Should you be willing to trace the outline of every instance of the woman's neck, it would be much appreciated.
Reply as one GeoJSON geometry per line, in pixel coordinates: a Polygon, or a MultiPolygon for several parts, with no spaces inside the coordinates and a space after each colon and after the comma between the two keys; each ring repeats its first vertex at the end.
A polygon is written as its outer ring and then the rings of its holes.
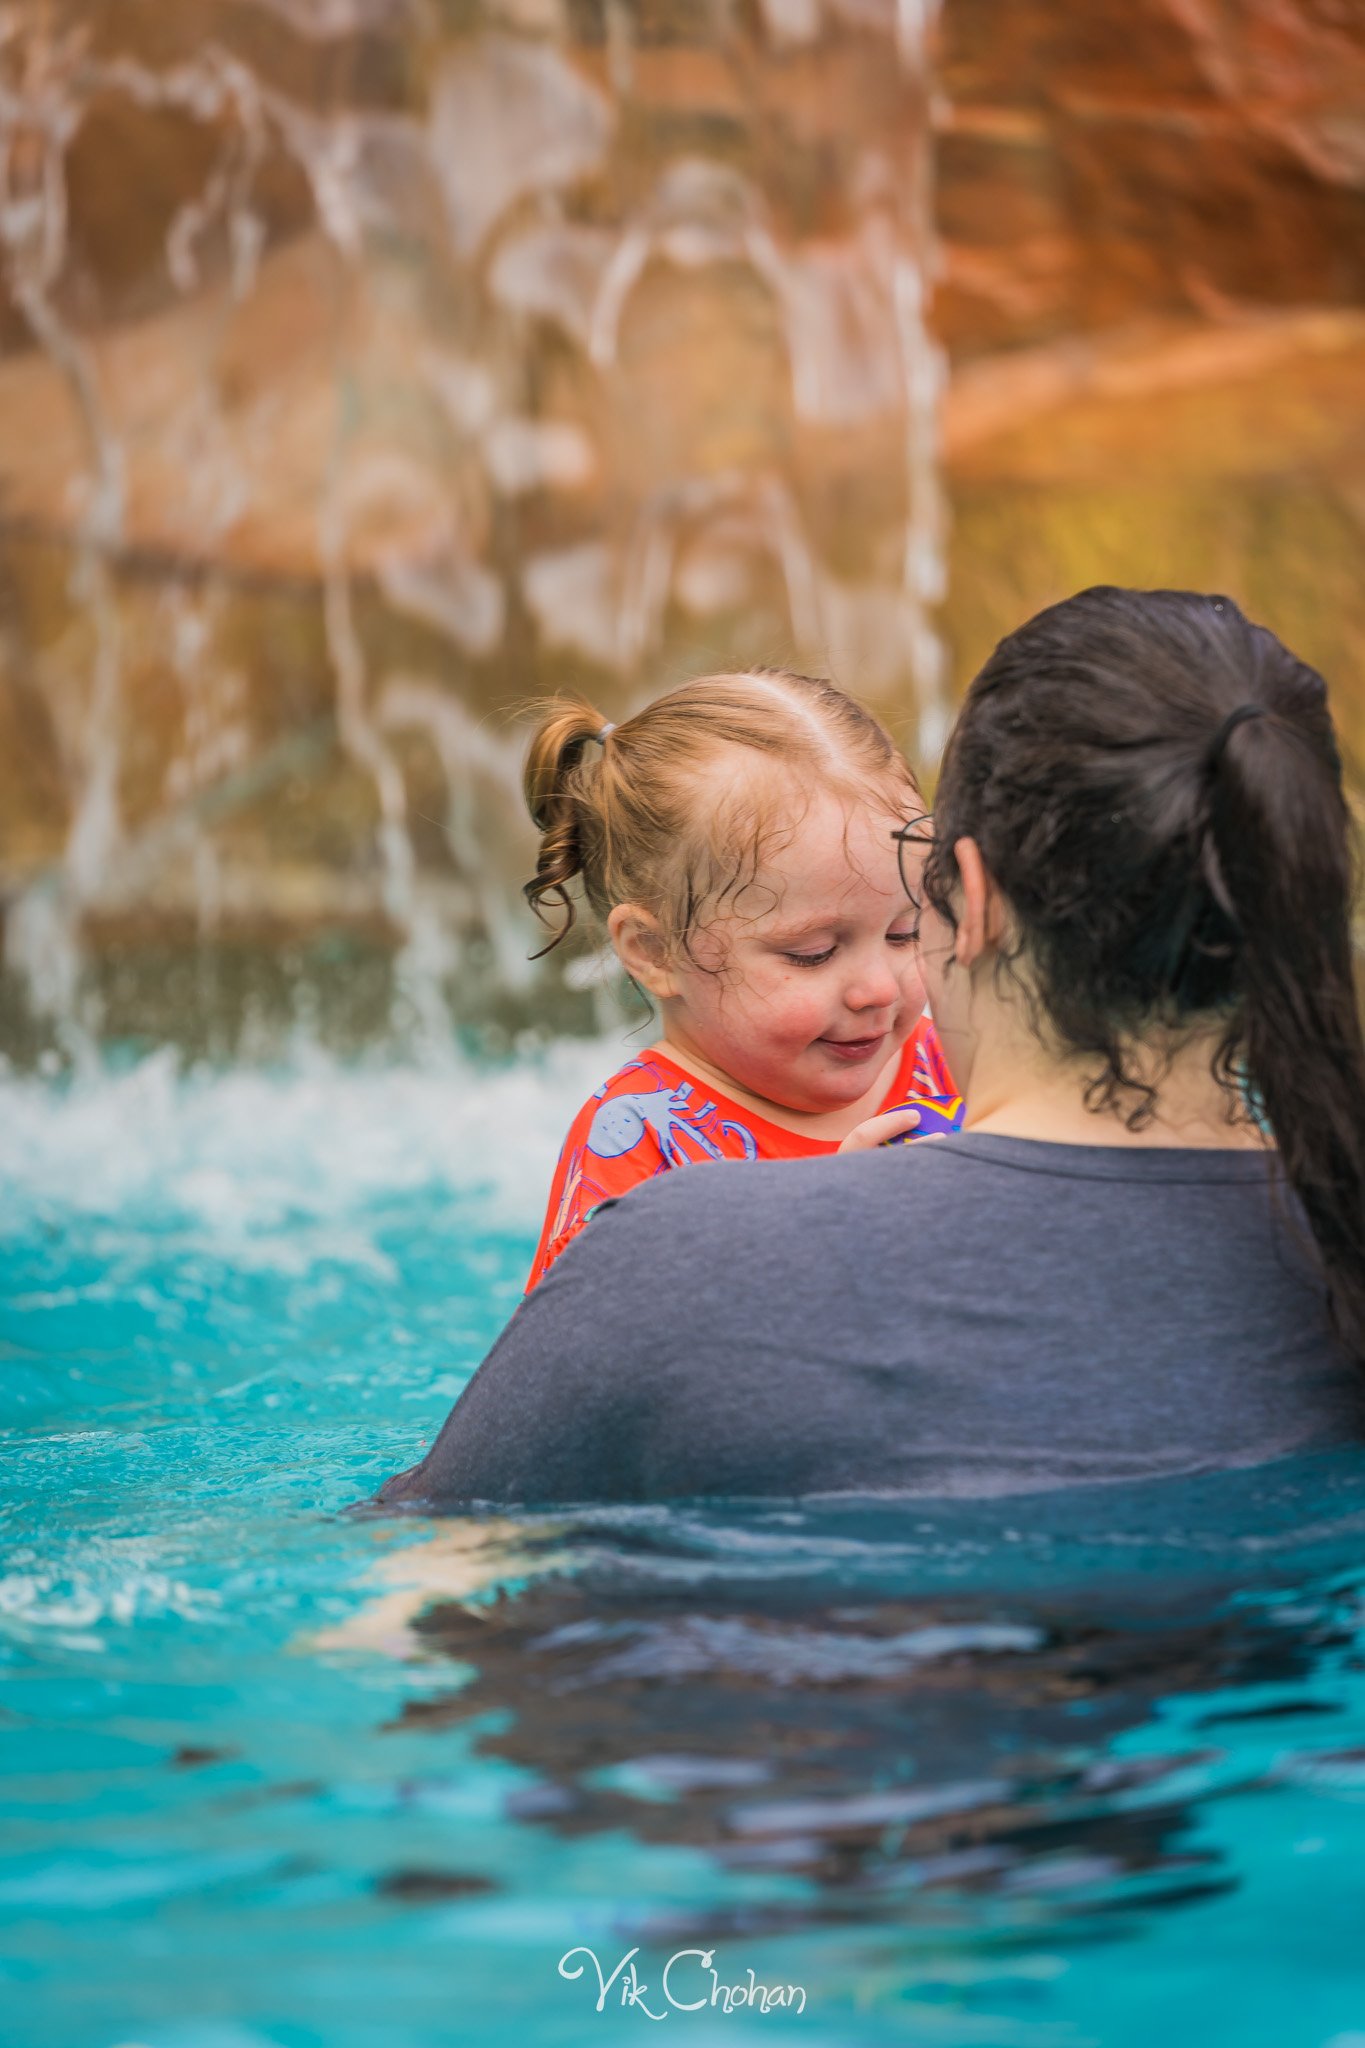
{"type": "Polygon", "coordinates": [[[997,998],[987,1003],[981,1029],[967,1054],[945,1042],[945,1050],[955,1072],[966,1071],[964,1130],[1075,1145],[1225,1149],[1265,1149],[1270,1142],[1256,1124],[1244,1118],[1234,1121],[1236,1101],[1214,1076],[1213,1061],[1221,1035],[1217,1027],[1185,1034],[1163,1046],[1129,1048],[1128,1071],[1155,1091],[1155,1111],[1134,1130],[1125,1117],[1143,1102],[1140,1092],[1123,1090],[1117,1110],[1088,1106],[1087,1095],[1100,1069],[1094,1056],[1055,1057],[1037,1038],[1019,1001],[997,998]]]}

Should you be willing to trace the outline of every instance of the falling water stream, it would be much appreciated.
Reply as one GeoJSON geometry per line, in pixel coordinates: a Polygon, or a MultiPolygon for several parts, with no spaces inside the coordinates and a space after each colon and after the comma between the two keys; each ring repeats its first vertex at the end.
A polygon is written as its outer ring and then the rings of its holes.
{"type": "MultiPolygon", "coordinates": [[[[157,952],[306,952],[337,929],[391,959],[390,1026],[430,1045],[500,992],[535,1006],[514,889],[527,858],[509,706],[569,683],[619,708],[701,666],[762,659],[828,669],[886,709],[912,751],[932,759],[944,733],[944,676],[932,617],[944,585],[935,435],[941,367],[926,324],[930,282],[928,0],[765,0],[761,8],[511,0],[446,13],[413,0],[325,6],[210,0],[165,12],[48,1],[0,16],[0,250],[10,311],[0,362],[0,572],[10,589],[6,651],[24,696],[23,805],[1,831],[10,1017],[22,1011],[68,1055],[110,1036],[176,1034],[175,1001],[162,989],[129,1027],[118,974],[154,983],[157,952]]],[[[212,1006],[200,977],[180,1006],[212,1006]]]]}

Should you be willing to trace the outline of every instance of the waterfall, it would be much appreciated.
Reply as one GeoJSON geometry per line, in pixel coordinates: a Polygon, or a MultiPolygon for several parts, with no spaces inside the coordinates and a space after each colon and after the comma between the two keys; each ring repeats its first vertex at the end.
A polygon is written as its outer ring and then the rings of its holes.
{"type": "Polygon", "coordinates": [[[165,18],[51,0],[0,21],[0,571],[5,585],[0,721],[13,761],[0,793],[5,952],[0,1049],[88,1059],[103,1038],[166,1037],[217,1050],[276,1041],[300,1014],[437,1048],[457,1023],[586,1020],[592,977],[581,962],[536,969],[518,890],[532,847],[520,809],[516,706],[565,685],[588,690],[611,715],[701,667],[781,660],[825,671],[876,703],[922,762],[933,759],[946,726],[943,663],[934,621],[945,578],[936,428],[943,371],[930,327],[932,0],[764,0],[757,9],[486,0],[451,26],[420,0],[188,0],[165,18]]]}

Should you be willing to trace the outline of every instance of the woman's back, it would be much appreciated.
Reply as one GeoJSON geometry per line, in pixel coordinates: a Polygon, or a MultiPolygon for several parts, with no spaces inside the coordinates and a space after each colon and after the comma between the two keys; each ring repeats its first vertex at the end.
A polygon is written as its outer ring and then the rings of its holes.
{"type": "Polygon", "coordinates": [[[892,1490],[933,1494],[1010,1492],[1243,1464],[1357,1436],[1365,1422],[1365,1382],[1330,1338],[1323,1288],[1266,1154],[1251,1151],[1066,1145],[966,1134],[902,1151],[790,1165],[706,1166],[650,1184],[600,1216],[515,1317],[425,1463],[390,1483],[381,1498],[459,1502],[644,1499],[892,1490]],[[713,1273],[716,1244],[728,1248],[725,1276],[713,1273]]]}

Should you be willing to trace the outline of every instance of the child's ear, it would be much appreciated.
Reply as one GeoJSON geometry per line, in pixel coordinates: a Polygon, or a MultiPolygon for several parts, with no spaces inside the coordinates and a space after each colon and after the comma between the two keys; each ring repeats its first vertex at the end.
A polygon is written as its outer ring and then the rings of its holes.
{"type": "Polygon", "coordinates": [[[669,964],[668,949],[657,917],[642,905],[628,903],[614,907],[608,918],[608,932],[617,957],[627,975],[657,1001],[667,1000],[677,993],[676,981],[669,964]]]}

